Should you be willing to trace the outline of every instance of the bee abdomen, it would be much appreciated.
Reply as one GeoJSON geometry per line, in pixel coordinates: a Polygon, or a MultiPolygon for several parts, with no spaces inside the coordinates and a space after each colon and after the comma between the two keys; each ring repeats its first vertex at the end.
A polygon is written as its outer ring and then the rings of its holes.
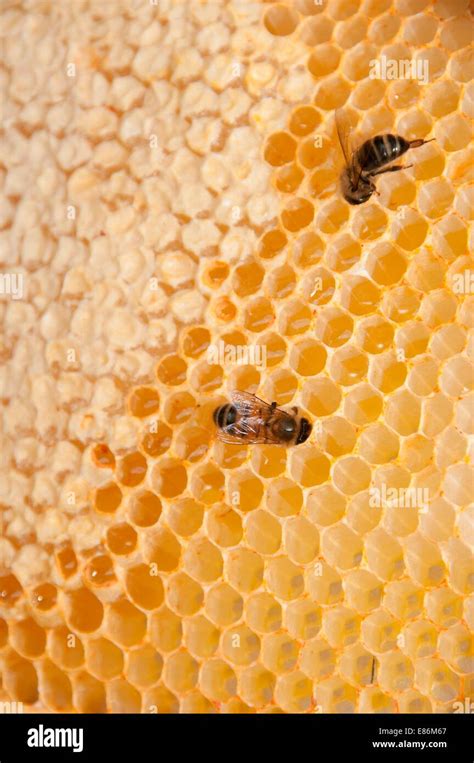
{"type": "Polygon", "coordinates": [[[409,143],[402,137],[391,134],[384,134],[367,141],[361,146],[358,152],[358,161],[362,170],[366,172],[378,169],[397,158],[409,149],[409,143]]]}
{"type": "Polygon", "coordinates": [[[236,420],[237,414],[237,410],[234,406],[230,404],[226,404],[216,408],[213,414],[213,418],[216,425],[220,428],[233,424],[236,420]]]}

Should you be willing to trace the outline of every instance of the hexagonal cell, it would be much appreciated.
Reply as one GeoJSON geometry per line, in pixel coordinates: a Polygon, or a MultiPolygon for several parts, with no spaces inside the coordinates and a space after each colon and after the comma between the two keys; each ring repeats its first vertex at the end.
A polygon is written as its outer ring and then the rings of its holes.
{"type": "Polygon", "coordinates": [[[329,610],[323,612],[323,632],[329,643],[336,648],[340,648],[352,644],[358,639],[360,628],[360,619],[354,611],[342,606],[337,606],[329,610]]]}
{"type": "Polygon", "coordinates": [[[368,615],[361,623],[361,643],[366,646],[369,651],[378,653],[385,652],[395,649],[398,642],[398,638],[401,628],[401,623],[383,609],[379,609],[368,615]]]}
{"type": "Polygon", "coordinates": [[[314,694],[317,705],[323,713],[354,713],[357,706],[357,693],[355,688],[338,676],[334,676],[320,682],[315,688],[314,694]]]}
{"type": "Polygon", "coordinates": [[[422,693],[429,696],[436,701],[441,703],[445,703],[453,701],[459,697],[460,685],[460,678],[440,659],[426,657],[415,660],[415,683],[422,693]]]}

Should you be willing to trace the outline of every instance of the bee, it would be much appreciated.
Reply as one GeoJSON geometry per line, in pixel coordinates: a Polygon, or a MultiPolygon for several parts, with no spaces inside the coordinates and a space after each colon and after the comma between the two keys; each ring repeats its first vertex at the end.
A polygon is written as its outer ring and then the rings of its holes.
{"type": "Polygon", "coordinates": [[[366,141],[354,151],[350,146],[350,126],[342,110],[336,110],[336,126],[339,140],[344,156],[346,165],[341,175],[341,190],[346,201],[353,205],[361,204],[368,200],[374,192],[377,193],[375,184],[371,178],[381,174],[403,170],[414,165],[395,165],[384,168],[388,164],[404,154],[410,149],[419,147],[434,140],[434,138],[429,140],[417,139],[409,141],[402,137],[388,133],[376,136],[366,141]]]}
{"type": "Polygon", "coordinates": [[[298,408],[292,407],[293,415],[278,408],[276,402],[269,404],[249,393],[236,390],[231,393],[231,402],[220,406],[213,412],[213,418],[218,430],[218,438],[227,443],[241,442],[250,444],[257,443],[284,445],[294,445],[306,442],[311,432],[312,426],[308,419],[298,416],[298,408]]]}

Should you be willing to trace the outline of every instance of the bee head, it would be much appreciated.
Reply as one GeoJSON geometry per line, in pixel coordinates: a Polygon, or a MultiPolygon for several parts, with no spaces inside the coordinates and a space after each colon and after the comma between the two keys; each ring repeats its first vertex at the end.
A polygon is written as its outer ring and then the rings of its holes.
{"type": "Polygon", "coordinates": [[[277,420],[277,434],[279,438],[283,441],[287,442],[291,441],[294,437],[296,432],[297,427],[297,423],[295,419],[286,416],[277,420]]]}

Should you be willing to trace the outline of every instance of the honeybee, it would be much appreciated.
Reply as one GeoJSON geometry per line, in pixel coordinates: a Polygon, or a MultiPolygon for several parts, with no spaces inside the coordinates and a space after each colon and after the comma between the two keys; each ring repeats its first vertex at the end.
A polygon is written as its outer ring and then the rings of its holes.
{"type": "Polygon", "coordinates": [[[341,175],[341,190],[346,201],[353,205],[361,204],[369,199],[373,193],[377,191],[372,178],[381,174],[403,170],[414,165],[395,165],[381,169],[405,153],[410,149],[419,147],[435,139],[426,140],[420,139],[408,141],[402,137],[388,133],[376,136],[366,141],[355,150],[350,148],[350,126],[342,110],[337,110],[335,115],[338,137],[344,156],[346,165],[341,175]]]}
{"type": "Polygon", "coordinates": [[[294,445],[306,442],[311,432],[312,426],[308,419],[298,416],[298,408],[292,407],[293,415],[278,408],[276,402],[269,404],[249,393],[236,390],[231,393],[231,402],[220,406],[213,412],[213,418],[218,430],[218,437],[223,441],[229,443],[241,442],[250,444],[255,443],[286,445],[294,445]]]}

